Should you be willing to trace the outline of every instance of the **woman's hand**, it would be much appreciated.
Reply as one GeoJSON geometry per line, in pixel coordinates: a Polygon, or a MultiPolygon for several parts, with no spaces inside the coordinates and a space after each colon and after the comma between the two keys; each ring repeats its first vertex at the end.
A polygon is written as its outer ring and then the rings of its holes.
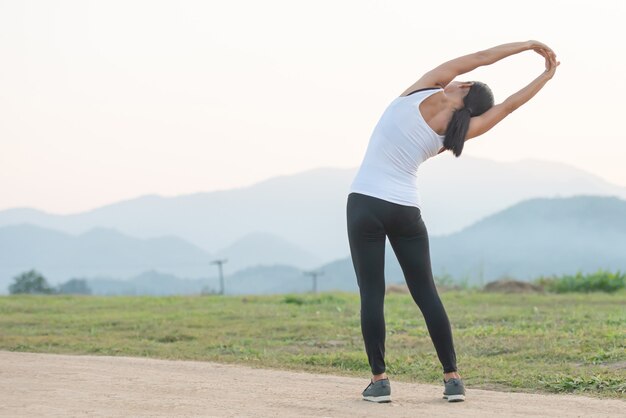
{"type": "Polygon", "coordinates": [[[545,58],[545,69],[544,76],[545,74],[549,80],[554,76],[556,69],[560,63],[560,62],[556,60],[556,55],[552,49],[545,44],[535,40],[528,41],[528,48],[533,50],[545,58]]]}
{"type": "Polygon", "coordinates": [[[532,49],[533,50],[547,59],[552,58],[556,59],[556,55],[552,49],[545,44],[541,42],[535,40],[531,40],[529,41],[528,42],[528,49],[532,49]]]}
{"type": "Polygon", "coordinates": [[[546,68],[544,73],[547,78],[550,79],[555,75],[556,69],[560,64],[560,62],[556,60],[556,56],[552,57],[548,56],[545,61],[545,66],[546,68]]]}

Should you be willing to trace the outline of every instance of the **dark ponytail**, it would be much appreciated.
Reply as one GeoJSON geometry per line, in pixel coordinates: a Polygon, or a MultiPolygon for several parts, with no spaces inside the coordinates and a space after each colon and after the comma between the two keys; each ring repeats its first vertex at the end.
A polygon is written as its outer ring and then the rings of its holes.
{"type": "Polygon", "coordinates": [[[451,150],[457,158],[461,155],[469,127],[471,117],[481,115],[494,105],[494,101],[493,94],[488,86],[481,82],[473,82],[473,83],[463,101],[465,107],[455,110],[447,127],[443,144],[445,149],[451,150]]]}
{"type": "Polygon", "coordinates": [[[443,145],[445,149],[451,150],[456,157],[461,155],[468,129],[471,117],[471,114],[467,107],[460,108],[462,109],[455,110],[447,127],[443,145]]]}

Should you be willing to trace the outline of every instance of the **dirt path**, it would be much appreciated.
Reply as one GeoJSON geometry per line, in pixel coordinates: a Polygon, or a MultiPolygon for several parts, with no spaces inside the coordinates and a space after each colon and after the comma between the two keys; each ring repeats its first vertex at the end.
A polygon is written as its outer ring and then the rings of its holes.
{"type": "Polygon", "coordinates": [[[125,357],[59,355],[0,351],[0,416],[167,416],[264,417],[268,416],[309,417],[344,417],[367,416],[402,417],[523,417],[533,416],[552,417],[626,417],[626,402],[619,400],[603,400],[576,396],[509,393],[469,389],[467,402],[449,404],[441,399],[442,387],[422,384],[392,382],[392,404],[376,404],[360,400],[360,392],[367,383],[366,379],[254,368],[195,361],[174,361],[125,357]]]}

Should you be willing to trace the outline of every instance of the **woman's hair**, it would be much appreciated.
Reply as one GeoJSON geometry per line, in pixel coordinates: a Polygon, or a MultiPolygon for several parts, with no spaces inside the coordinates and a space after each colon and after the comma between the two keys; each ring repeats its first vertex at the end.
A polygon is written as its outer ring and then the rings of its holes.
{"type": "Polygon", "coordinates": [[[460,156],[462,151],[469,126],[471,117],[481,115],[493,106],[494,100],[491,89],[485,83],[474,81],[464,99],[464,107],[460,109],[455,110],[447,127],[444,140],[444,148],[451,150],[456,157],[460,156]]]}

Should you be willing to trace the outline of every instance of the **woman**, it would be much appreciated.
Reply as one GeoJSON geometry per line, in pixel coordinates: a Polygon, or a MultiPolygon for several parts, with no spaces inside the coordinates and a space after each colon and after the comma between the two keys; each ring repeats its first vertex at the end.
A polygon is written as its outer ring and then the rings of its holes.
{"type": "Polygon", "coordinates": [[[446,150],[451,150],[456,157],[461,155],[465,141],[485,133],[512,112],[532,98],[553,76],[559,63],[553,51],[542,42],[529,41],[505,44],[448,61],[426,73],[400,96],[394,99],[384,112],[373,132],[362,164],[351,186],[347,201],[347,221],[350,250],[360,292],[361,306],[361,328],[372,376],[369,386],[363,392],[363,399],[376,402],[390,402],[390,383],[385,373],[385,325],[383,309],[385,291],[384,268],[385,241],[387,236],[400,264],[411,295],[424,316],[427,327],[443,369],[444,398],[450,401],[464,401],[465,389],[457,368],[455,351],[449,321],[434,284],[431,268],[427,230],[421,217],[420,201],[416,185],[417,170],[420,163],[446,150]],[[533,50],[545,58],[545,71],[526,86],[496,106],[490,89],[484,83],[453,81],[455,77],[485,65],[490,65],[504,58],[528,50],[533,50]]]}

